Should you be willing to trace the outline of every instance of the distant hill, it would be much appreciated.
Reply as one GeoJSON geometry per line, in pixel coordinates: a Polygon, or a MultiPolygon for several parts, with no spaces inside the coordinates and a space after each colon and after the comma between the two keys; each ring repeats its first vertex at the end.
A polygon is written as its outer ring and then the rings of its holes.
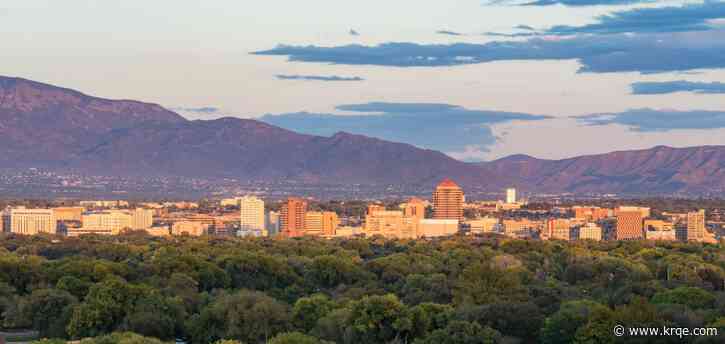
{"type": "Polygon", "coordinates": [[[447,175],[472,183],[485,174],[476,166],[458,161],[438,152],[341,132],[329,138],[300,134],[254,120],[229,118],[207,121],[190,121],[158,105],[124,100],[109,100],[88,96],[76,91],[22,79],[0,77],[0,167],[26,167],[71,168],[89,173],[144,176],[173,175],[208,177],[232,177],[259,180],[298,180],[310,182],[397,184],[432,184],[447,175]]]}
{"type": "Polygon", "coordinates": [[[506,174],[515,176],[519,185],[524,188],[541,192],[566,192],[581,193],[586,192],[609,193],[668,193],[681,192],[711,194],[725,191],[725,146],[708,146],[685,148],[676,148],[659,146],[651,149],[613,152],[605,154],[584,156],[560,160],[544,160],[521,155],[517,155],[478,165],[492,174],[506,174]]]}
{"type": "Polygon", "coordinates": [[[228,118],[206,121],[190,121],[158,105],[128,100],[110,100],[89,96],[76,91],[18,78],[0,77],[0,168],[18,168],[39,167],[53,169],[68,169],[99,175],[164,176],[195,176],[205,178],[231,177],[246,180],[271,181],[303,181],[308,183],[401,184],[430,187],[446,176],[465,187],[495,191],[511,185],[530,192],[573,193],[638,193],[657,194],[681,192],[709,194],[725,191],[725,146],[683,148],[657,147],[645,150],[618,152],[559,160],[543,160],[524,155],[516,155],[490,162],[474,164],[458,161],[436,151],[422,149],[409,145],[341,132],[329,137],[299,134],[255,120],[228,118]]]}

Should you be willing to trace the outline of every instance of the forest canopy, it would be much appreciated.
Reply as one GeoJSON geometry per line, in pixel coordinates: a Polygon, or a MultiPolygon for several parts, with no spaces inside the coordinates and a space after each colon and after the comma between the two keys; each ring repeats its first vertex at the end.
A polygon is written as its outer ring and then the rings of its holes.
{"type": "Polygon", "coordinates": [[[0,238],[0,316],[3,329],[34,329],[47,344],[84,339],[81,343],[160,343],[181,340],[191,343],[561,343],[664,342],[722,343],[725,332],[725,252],[720,246],[669,242],[598,242],[522,241],[493,236],[444,238],[439,240],[323,239],[218,238],[204,237],[154,238],[139,232],[113,237],[64,238],[47,236],[28,237],[4,234],[0,238]],[[615,338],[611,329],[618,324],[629,326],[717,327],[721,337],[615,338]]]}

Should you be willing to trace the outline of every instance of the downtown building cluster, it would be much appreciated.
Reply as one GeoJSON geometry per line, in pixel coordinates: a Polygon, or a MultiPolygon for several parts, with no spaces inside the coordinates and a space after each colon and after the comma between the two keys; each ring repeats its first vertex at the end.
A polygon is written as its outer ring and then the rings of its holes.
{"type": "Polygon", "coordinates": [[[707,229],[705,210],[682,213],[659,213],[654,217],[650,208],[629,206],[610,208],[587,206],[557,207],[545,212],[526,209],[526,202],[518,201],[516,188],[505,189],[505,201],[466,202],[464,190],[452,180],[446,179],[437,185],[429,200],[413,197],[402,203],[386,204],[370,201],[363,217],[354,218],[331,211],[311,210],[311,200],[299,197],[289,197],[281,202],[269,205],[261,198],[251,195],[220,200],[216,207],[201,209],[198,203],[188,202],[144,203],[130,204],[126,201],[81,201],[78,205],[41,209],[17,207],[5,209],[2,214],[2,231],[26,235],[45,233],[75,236],[88,234],[115,235],[128,231],[145,231],[154,236],[186,235],[195,236],[205,235],[255,237],[277,236],[290,238],[312,236],[327,238],[357,236],[410,239],[444,237],[458,234],[473,235],[496,234],[519,239],[550,240],[640,240],[718,242],[716,236],[707,229]]]}

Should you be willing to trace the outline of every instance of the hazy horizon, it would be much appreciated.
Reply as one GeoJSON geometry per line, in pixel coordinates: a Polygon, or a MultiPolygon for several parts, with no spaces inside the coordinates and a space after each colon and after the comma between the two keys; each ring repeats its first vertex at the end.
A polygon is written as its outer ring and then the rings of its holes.
{"type": "Polygon", "coordinates": [[[725,144],[724,60],[716,58],[725,52],[725,1],[627,1],[628,5],[609,6],[607,1],[587,1],[594,6],[565,6],[572,2],[554,1],[557,5],[532,4],[519,6],[526,1],[373,1],[351,4],[317,0],[303,3],[271,1],[248,4],[225,0],[206,5],[198,1],[142,1],[66,2],[9,0],[0,11],[0,37],[4,44],[0,73],[71,88],[93,96],[158,103],[191,119],[209,119],[227,116],[258,119],[299,132],[329,136],[331,132],[346,131],[438,150],[465,161],[488,161],[514,154],[553,159],[666,145],[676,147],[725,144]],[[425,138],[410,134],[424,131],[425,138]]]}

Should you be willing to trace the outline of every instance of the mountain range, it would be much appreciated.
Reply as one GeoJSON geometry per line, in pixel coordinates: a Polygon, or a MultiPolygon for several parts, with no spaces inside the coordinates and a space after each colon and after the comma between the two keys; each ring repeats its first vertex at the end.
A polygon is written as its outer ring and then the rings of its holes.
{"type": "Polygon", "coordinates": [[[94,97],[72,90],[20,78],[0,77],[0,168],[42,168],[54,170],[71,170],[94,175],[163,176],[181,176],[207,178],[233,178],[256,181],[298,181],[309,183],[374,184],[378,185],[397,184],[432,186],[444,177],[450,177],[464,186],[495,190],[512,185],[533,192],[566,193],[684,193],[707,194],[725,191],[725,146],[710,146],[686,148],[657,147],[645,150],[618,152],[559,160],[546,160],[520,155],[482,163],[468,163],[456,160],[440,152],[343,132],[327,137],[300,134],[255,120],[235,118],[191,121],[158,105],[129,100],[111,100],[94,97]]]}

